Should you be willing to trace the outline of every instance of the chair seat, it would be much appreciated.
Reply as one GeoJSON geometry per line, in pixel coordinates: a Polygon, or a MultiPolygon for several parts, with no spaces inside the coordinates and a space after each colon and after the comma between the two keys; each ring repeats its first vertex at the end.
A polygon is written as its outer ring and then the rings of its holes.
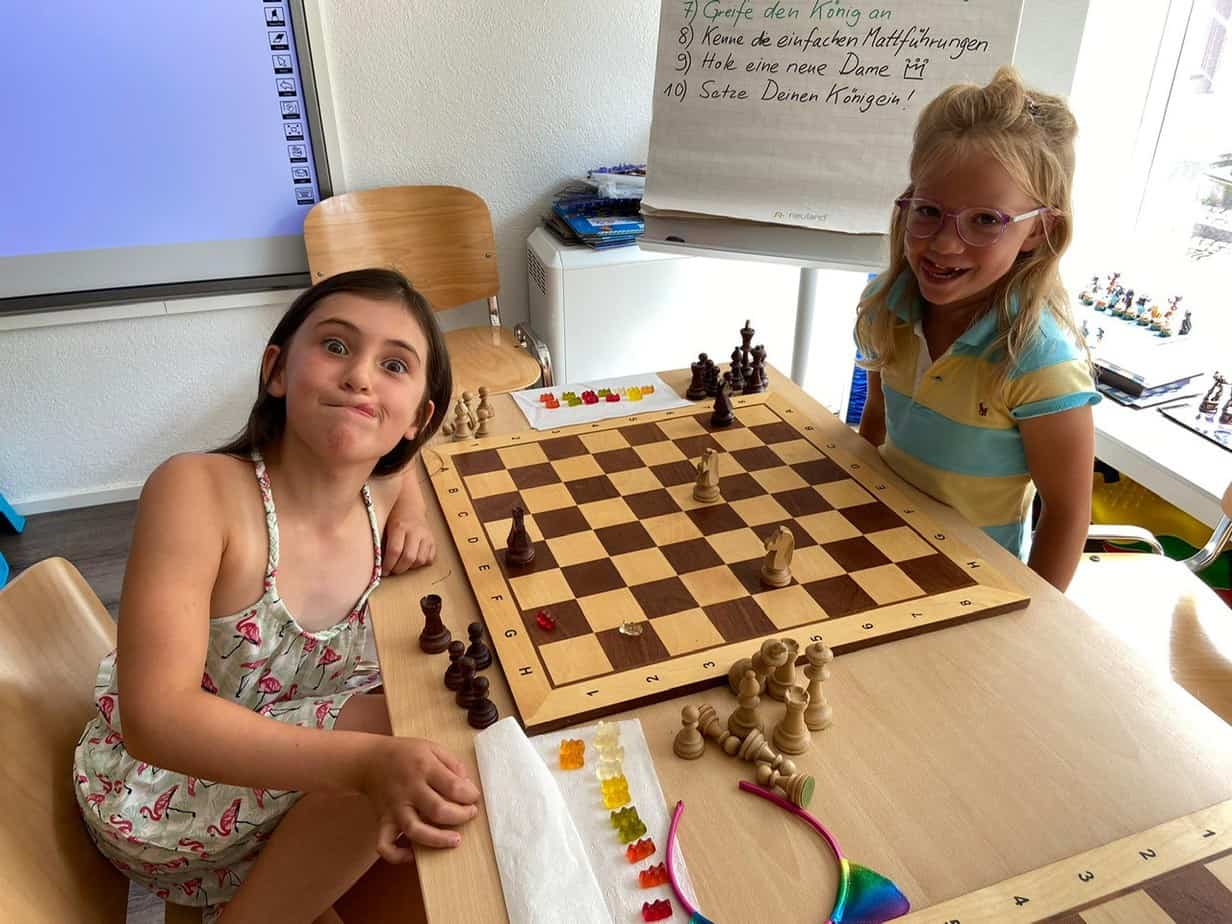
{"type": "Polygon", "coordinates": [[[1180,563],[1161,556],[1129,553],[1085,554],[1066,595],[1132,649],[1137,656],[1161,674],[1168,674],[1182,687],[1226,721],[1232,722],[1232,613],[1215,592],[1180,563]]]}
{"type": "Polygon", "coordinates": [[[524,349],[518,345],[512,332],[508,328],[486,326],[447,331],[445,338],[451,360],[455,392],[470,391],[475,392],[481,386],[486,386],[491,394],[497,394],[523,389],[538,381],[541,371],[537,361],[524,349]]]}

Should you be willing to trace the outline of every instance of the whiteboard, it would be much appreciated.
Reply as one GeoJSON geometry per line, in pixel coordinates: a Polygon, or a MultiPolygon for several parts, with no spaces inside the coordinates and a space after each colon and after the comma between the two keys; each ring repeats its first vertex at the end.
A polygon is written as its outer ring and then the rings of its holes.
{"type": "Polygon", "coordinates": [[[1023,0],[881,0],[874,4],[809,0],[664,0],[661,13],[645,205],[647,214],[696,213],[853,234],[882,234],[887,228],[890,202],[905,188],[912,129],[919,111],[946,86],[961,81],[986,82],[1000,64],[1012,62],[1023,0]]]}

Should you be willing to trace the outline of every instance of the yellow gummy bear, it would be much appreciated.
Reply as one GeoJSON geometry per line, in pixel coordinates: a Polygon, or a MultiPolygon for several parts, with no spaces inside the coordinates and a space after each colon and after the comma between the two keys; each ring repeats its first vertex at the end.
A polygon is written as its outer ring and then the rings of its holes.
{"type": "Polygon", "coordinates": [[[615,809],[631,801],[626,778],[623,774],[618,776],[606,779],[601,782],[604,806],[608,809],[615,809]]]}

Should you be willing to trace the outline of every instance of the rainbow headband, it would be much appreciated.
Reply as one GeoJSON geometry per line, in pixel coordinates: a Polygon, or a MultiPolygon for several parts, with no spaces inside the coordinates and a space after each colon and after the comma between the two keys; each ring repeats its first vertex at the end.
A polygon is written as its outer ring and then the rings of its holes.
{"type": "MultiPolygon", "coordinates": [[[[859,864],[851,862],[844,856],[835,838],[815,817],[773,792],[746,781],[740,781],[739,789],[760,796],[799,817],[825,839],[839,863],[840,875],[834,906],[826,920],[828,924],[880,924],[906,914],[910,909],[909,902],[895,884],[880,874],[859,864]]],[[[684,801],[677,801],[669,829],[666,850],[666,864],[671,887],[679,903],[689,915],[691,924],[715,924],[695,907],[683,893],[675,874],[673,858],[677,831],[684,809],[684,801]]]]}

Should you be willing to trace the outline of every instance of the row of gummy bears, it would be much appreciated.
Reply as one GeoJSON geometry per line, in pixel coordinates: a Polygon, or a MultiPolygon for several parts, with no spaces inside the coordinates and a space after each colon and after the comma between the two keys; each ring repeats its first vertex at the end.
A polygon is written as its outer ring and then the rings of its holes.
{"type": "MultiPolygon", "coordinates": [[[[642,838],[647,829],[631,801],[627,780],[623,773],[623,748],[620,743],[619,724],[600,721],[595,732],[595,747],[599,756],[596,773],[601,788],[604,807],[610,810],[610,820],[622,844],[626,844],[626,858],[634,865],[654,853],[656,848],[651,837],[642,838]]],[[[566,771],[584,767],[585,742],[580,739],[563,739],[560,745],[558,766],[566,771]]],[[[639,870],[638,879],[641,889],[647,889],[668,883],[668,875],[665,864],[661,862],[639,870]]],[[[668,898],[642,903],[642,919],[647,922],[664,920],[672,915],[672,906],[668,898]]]]}
{"type": "Polygon", "coordinates": [[[547,409],[556,409],[560,407],[563,400],[568,407],[596,404],[602,400],[611,403],[619,402],[623,399],[629,401],[641,401],[645,395],[654,394],[655,388],[652,384],[621,389],[601,388],[597,390],[584,390],[580,395],[572,391],[564,391],[559,398],[552,392],[545,392],[539,395],[539,401],[547,409]]]}

